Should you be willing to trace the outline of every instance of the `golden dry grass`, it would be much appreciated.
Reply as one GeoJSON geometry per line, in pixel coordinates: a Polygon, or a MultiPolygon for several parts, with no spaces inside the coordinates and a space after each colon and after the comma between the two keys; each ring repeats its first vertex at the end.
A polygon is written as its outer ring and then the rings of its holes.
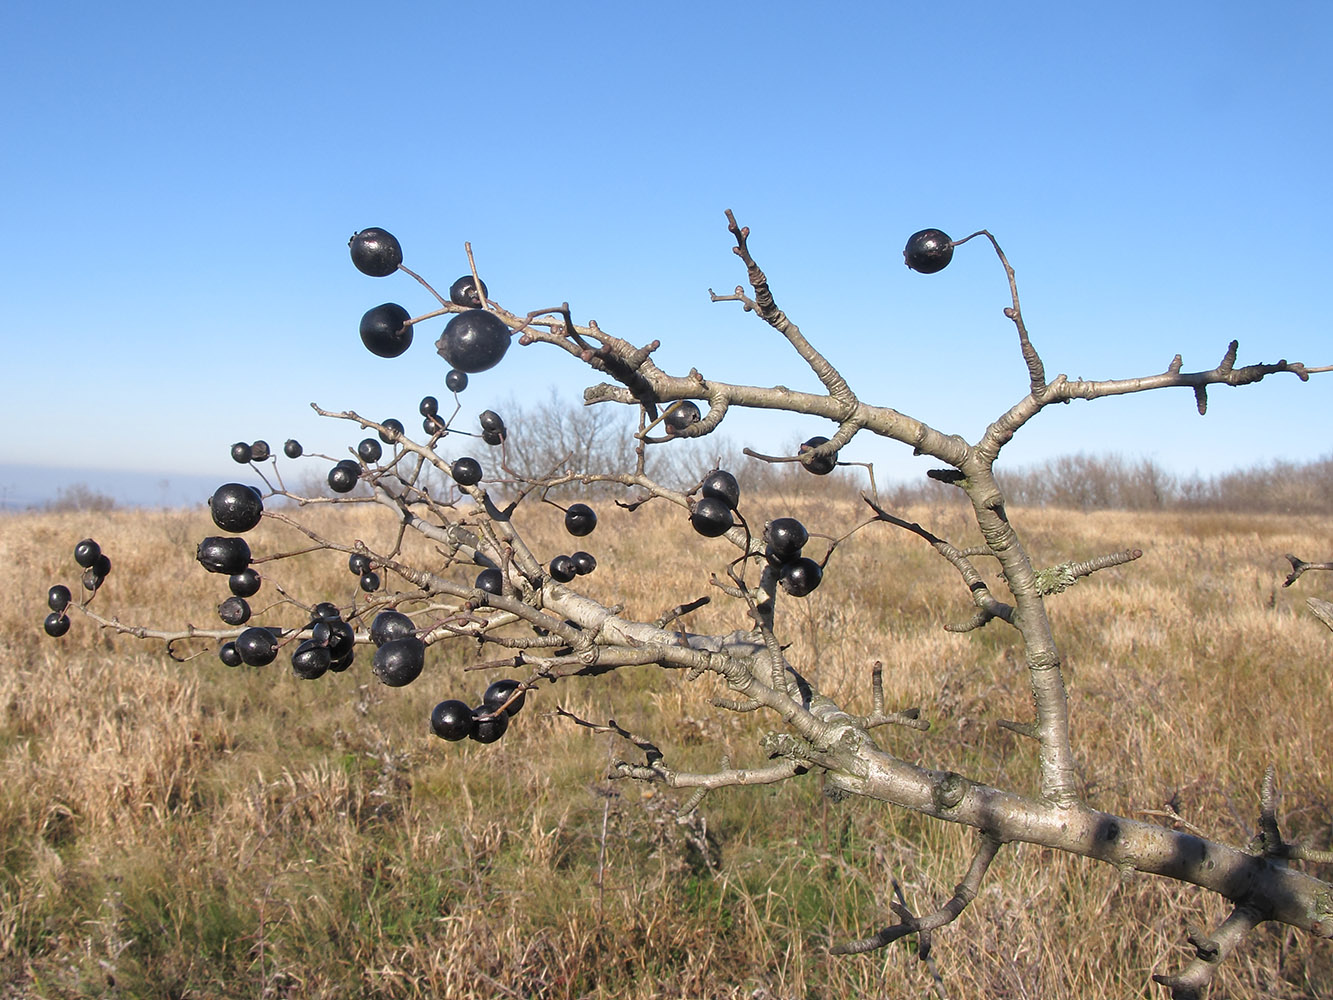
{"type": "MultiPolygon", "coordinates": [[[[602,778],[613,746],[549,714],[555,704],[651,736],[681,768],[715,767],[721,751],[755,764],[765,719],[712,710],[710,684],[642,668],[541,690],[498,745],[445,745],[428,734],[426,714],[441,697],[474,696],[494,675],[462,672],[487,654],[461,644],[432,646],[426,675],[404,690],[375,684],[364,652],[349,672],[302,683],[282,666],[229,671],[210,653],[178,665],[151,644],[99,632],[80,618],[59,642],[40,633],[47,586],[78,583],[70,552],[77,538],[95,535],[116,564],[97,605],[126,621],[210,625],[225,588],[193,563],[194,542],[213,530],[202,512],[19,515],[0,522],[0,845],[0,996],[47,997],[708,997],[725,998],[920,997],[933,994],[929,975],[906,942],[869,956],[831,959],[826,946],[886,923],[894,881],[917,909],[947,897],[967,863],[970,833],[866,801],[828,802],[816,778],[710,795],[691,825],[674,821],[675,796],[602,778]]],[[[1287,836],[1328,848],[1333,822],[1331,635],[1303,610],[1304,595],[1333,591],[1333,579],[1312,574],[1285,592],[1283,552],[1329,559],[1333,520],[1271,516],[1035,512],[1012,514],[1040,564],[1139,545],[1145,558],[1082,583],[1049,603],[1068,666],[1075,739],[1091,804],[1144,819],[1172,804],[1184,821],[1225,842],[1243,845],[1252,833],[1264,765],[1278,766],[1287,836]]],[[[1036,784],[1032,750],[994,723],[1027,715],[1028,689],[1011,629],[952,636],[940,626],[969,616],[968,597],[949,568],[915,537],[877,524],[839,547],[824,586],[783,618],[792,661],[853,708],[869,707],[869,664],[883,659],[890,706],[921,705],[931,733],[881,732],[881,744],[902,756],[1031,793],[1036,784]]],[[[1024,846],[1003,851],[971,910],[937,937],[934,954],[948,997],[1089,998],[1159,995],[1148,978],[1183,962],[1185,927],[1217,922],[1225,904],[1197,891],[1024,846]]],[[[708,574],[722,572],[727,549],[648,507],[631,516],[602,503],[590,594],[650,621],[672,604],[709,593],[708,574]]],[[[1214,996],[1333,997],[1333,947],[1285,929],[1264,929],[1225,970],[1214,996]]],[[[320,553],[262,567],[270,599],[278,583],[304,602],[354,595],[343,557],[320,553]]],[[[839,534],[863,515],[847,502],[762,498],[745,511],[752,521],[794,513],[814,531],[839,534]]],[[[324,531],[377,544],[391,537],[371,508],[307,512],[324,531]]],[[[547,556],[571,548],[550,509],[519,515],[536,549],[547,556]]],[[[976,541],[960,508],[907,512],[960,545],[976,541]]],[[[737,628],[738,611],[723,598],[690,619],[695,630],[737,628]]],[[[258,555],[301,546],[296,534],[268,523],[251,539],[258,555]]]]}

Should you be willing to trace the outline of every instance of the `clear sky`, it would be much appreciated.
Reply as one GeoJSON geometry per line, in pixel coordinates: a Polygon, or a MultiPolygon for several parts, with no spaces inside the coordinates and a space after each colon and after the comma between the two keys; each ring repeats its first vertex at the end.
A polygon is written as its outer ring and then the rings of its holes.
{"type": "MultiPolygon", "coordinates": [[[[371,280],[353,269],[345,245],[353,230],[382,225],[402,239],[407,265],[446,286],[467,268],[462,243],[470,239],[492,296],[516,313],[569,301],[575,315],[640,343],[661,338],[660,364],[717,379],[818,388],[813,377],[775,333],[734,305],[707,301],[743,280],[722,212],[734,208],[781,304],[862,395],[973,439],[1026,388],[1000,266],[978,241],[961,248],[949,270],[928,278],[903,268],[900,249],[910,232],[934,225],[955,236],[989,227],[1016,266],[1028,325],[1051,373],[1103,379],[1160,372],[1179,351],[1188,371],[1214,367],[1232,337],[1241,340],[1240,361],[1333,362],[1329,294],[1332,287],[1333,5],[1323,2],[824,4],[439,3],[5,4],[0,20],[4,89],[0,171],[7,230],[1,274],[8,434],[0,438],[0,462],[233,475],[229,444],[261,437],[334,453],[362,435],[310,414],[309,401],[418,425],[416,400],[445,393],[433,322],[397,361],[368,355],[356,334],[362,312],[387,300],[424,313],[430,300],[406,275],[371,280]]],[[[1080,451],[1151,455],[1177,472],[1208,474],[1273,458],[1300,460],[1328,454],[1333,375],[1212,391],[1209,415],[1200,419],[1188,389],[1074,404],[1042,414],[1010,447],[1001,466],[1080,451]]],[[[515,350],[462,396],[471,411],[598,382],[564,355],[540,345],[515,350]]],[[[831,426],[738,414],[723,425],[732,440],[772,451],[831,426]]],[[[846,452],[899,478],[925,470],[902,447],[861,437],[846,452]]]]}

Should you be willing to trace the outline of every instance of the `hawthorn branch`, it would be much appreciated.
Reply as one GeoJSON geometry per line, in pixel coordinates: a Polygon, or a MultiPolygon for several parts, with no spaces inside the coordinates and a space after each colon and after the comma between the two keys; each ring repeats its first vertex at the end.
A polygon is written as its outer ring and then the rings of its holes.
{"type": "Polygon", "coordinates": [[[1210,370],[1187,373],[1182,371],[1178,354],[1166,371],[1156,375],[1104,381],[1069,380],[1063,374],[1038,390],[1033,390],[990,425],[977,445],[978,452],[992,462],[1018,429],[1048,405],[1079,399],[1088,400],[1173,387],[1186,387],[1194,390],[1200,414],[1206,410],[1206,390],[1209,385],[1241,386],[1258,382],[1272,374],[1290,373],[1307,382],[1312,373],[1329,370],[1325,368],[1310,368],[1299,362],[1258,363],[1238,368],[1234,364],[1238,349],[1238,341],[1232,341],[1218,366],[1210,370]]]}
{"type": "Polygon", "coordinates": [[[727,208],[728,229],[737,241],[734,251],[743,261],[747,269],[747,277],[756,294],[753,301],[746,300],[746,305],[787,339],[828,390],[830,397],[848,411],[856,407],[857,399],[847,382],[819,351],[811,345],[794,322],[776,305],[766,276],[753,259],[748,248],[749,228],[739,226],[731,210],[727,208]]]}
{"type": "MultiPolygon", "coordinates": [[[[806,773],[809,768],[792,759],[784,758],[771,765],[761,768],[727,768],[711,773],[696,773],[676,771],[660,763],[640,765],[620,760],[614,761],[612,778],[626,778],[663,784],[668,787],[710,790],[721,788],[773,784],[806,773]]],[[[682,808],[682,812],[690,811],[682,808]]]]}
{"type": "Polygon", "coordinates": [[[1153,974],[1153,981],[1170,989],[1172,1000],[1201,1000],[1204,990],[1211,982],[1221,964],[1265,918],[1257,909],[1240,904],[1210,937],[1198,932],[1191,932],[1188,939],[1195,950],[1195,958],[1183,971],[1175,975],[1153,974]]]}
{"type": "Polygon", "coordinates": [[[971,625],[967,627],[945,626],[948,631],[968,631],[997,617],[1013,625],[1013,608],[993,597],[988,586],[965,553],[915,522],[910,522],[892,515],[867,495],[862,494],[862,499],[875,513],[877,519],[904,529],[927,541],[936,551],[957,570],[968,588],[978,609],[971,625]]]}
{"type": "Polygon", "coordinates": [[[1306,602],[1312,613],[1323,623],[1332,630],[1333,628],[1333,603],[1328,602],[1314,597],[1309,597],[1306,602]]]}
{"type": "Polygon", "coordinates": [[[1073,586],[1081,579],[1101,570],[1123,565],[1142,557],[1142,549],[1133,549],[1104,555],[1086,561],[1066,562],[1037,572],[1037,585],[1041,593],[1045,596],[1061,593],[1073,586]]]}
{"type": "Polygon", "coordinates": [[[978,894],[981,883],[1003,842],[983,830],[968,870],[964,877],[956,886],[952,897],[930,914],[915,916],[901,903],[890,904],[901,921],[870,937],[834,946],[829,950],[834,954],[856,954],[880,949],[909,934],[922,935],[920,952],[923,961],[929,954],[929,932],[955,921],[978,894]]]}
{"type": "Polygon", "coordinates": [[[999,259],[1006,273],[1011,294],[1012,305],[1004,309],[1004,315],[1013,322],[1018,333],[1021,353],[1029,372],[1030,391],[1037,394],[1046,386],[1044,365],[1037,351],[1031,343],[1022,315],[1015,273],[994,236],[988,230],[984,229],[952,243],[956,247],[978,236],[984,236],[989,240],[999,259]]]}
{"type": "Polygon", "coordinates": [[[1303,560],[1292,554],[1288,554],[1284,557],[1291,563],[1292,570],[1281,585],[1285,588],[1290,587],[1300,576],[1309,571],[1333,571],[1333,562],[1311,563],[1303,560]]]}

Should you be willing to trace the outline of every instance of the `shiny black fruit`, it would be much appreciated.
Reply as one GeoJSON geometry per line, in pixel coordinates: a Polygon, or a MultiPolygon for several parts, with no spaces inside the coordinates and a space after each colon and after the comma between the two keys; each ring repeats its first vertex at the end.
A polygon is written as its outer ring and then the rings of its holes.
{"type": "Polygon", "coordinates": [[[328,671],[332,662],[332,657],[327,647],[316,644],[313,640],[305,640],[298,646],[291,659],[293,671],[301,679],[316,679],[328,671]]]}
{"type": "Polygon", "coordinates": [[[328,646],[336,664],[332,669],[343,669],[346,664],[350,664],[355,645],[355,633],[351,625],[341,620],[326,620],[330,630],[328,646]],[[336,663],[345,659],[344,667],[337,667],[336,663]]]}
{"type": "Polygon", "coordinates": [[[790,595],[796,597],[804,597],[818,587],[822,579],[822,570],[818,564],[805,556],[784,564],[779,569],[779,584],[790,595]]]}
{"type": "Polygon", "coordinates": [[[348,241],[352,260],[357,269],[368,276],[381,277],[394,273],[402,262],[402,251],[400,243],[393,235],[378,227],[372,227],[355,233],[348,241]]]}
{"type": "Polygon", "coordinates": [[[216,526],[225,531],[243,533],[258,525],[262,517],[263,503],[258,493],[249,486],[237,483],[228,483],[218,488],[209,500],[210,512],[216,526]]]}
{"type": "Polygon", "coordinates": [[[228,575],[237,574],[249,566],[252,556],[247,542],[241,537],[209,536],[198,544],[196,558],[208,572],[228,575]]]}
{"type": "Polygon", "coordinates": [[[419,404],[419,413],[425,417],[433,417],[438,414],[439,406],[438,399],[430,395],[423,397],[419,404]]]}
{"type": "Polygon", "coordinates": [[[479,743],[488,744],[495,742],[503,736],[508,727],[509,719],[508,713],[502,712],[492,714],[485,705],[479,705],[472,710],[474,718],[474,728],[470,735],[471,739],[479,743]]]}
{"type": "Polygon", "coordinates": [[[369,571],[371,567],[370,557],[363,553],[352,553],[348,559],[348,567],[350,572],[355,575],[359,576],[369,571]]]}
{"type": "Polygon", "coordinates": [[[229,577],[229,588],[234,595],[241,598],[247,598],[253,596],[260,589],[262,581],[260,574],[250,567],[249,567],[229,577]]]}
{"type": "Polygon", "coordinates": [[[451,475],[458,484],[465,487],[477,484],[482,479],[482,469],[478,461],[470,457],[463,457],[456,460],[451,467],[451,475]]]}
{"type": "Polygon", "coordinates": [[[665,415],[664,422],[669,434],[681,431],[701,420],[701,412],[697,404],[690,400],[684,400],[674,404],[671,410],[665,415]]]}
{"type": "Polygon", "coordinates": [[[341,614],[339,608],[330,602],[322,602],[315,605],[311,611],[311,617],[313,621],[321,621],[336,622],[341,620],[341,614]]]}
{"type": "Polygon", "coordinates": [[[738,483],[734,476],[728,472],[721,470],[713,470],[703,479],[700,490],[701,496],[721,500],[730,510],[735,510],[739,501],[740,491],[738,483]]]}
{"type": "Polygon", "coordinates": [[[712,497],[704,497],[696,502],[690,516],[690,522],[697,532],[706,537],[717,537],[723,534],[733,526],[732,510],[723,500],[712,497]]]}
{"type": "Polygon", "coordinates": [[[468,383],[468,377],[466,373],[452,368],[447,374],[445,379],[446,387],[451,391],[456,393],[464,391],[467,387],[468,383]]]}
{"type": "Polygon", "coordinates": [[[272,662],[276,657],[278,645],[276,636],[268,628],[252,627],[243,631],[235,641],[236,649],[244,663],[251,666],[263,666],[272,662]]]}
{"type": "Polygon", "coordinates": [[[577,573],[575,565],[570,557],[565,555],[559,555],[552,559],[549,565],[549,572],[551,577],[558,582],[566,583],[574,579],[577,573]]]}
{"type": "Polygon", "coordinates": [[[295,459],[300,457],[303,453],[302,444],[294,439],[288,439],[283,445],[284,454],[290,459],[295,459]]]}
{"type": "Polygon", "coordinates": [[[346,465],[340,463],[328,472],[327,482],[331,490],[337,493],[348,493],[355,488],[359,479],[359,468],[346,465]]]}
{"type": "Polygon", "coordinates": [[[243,661],[234,641],[229,641],[224,643],[219,647],[218,654],[219,658],[224,665],[231,667],[236,667],[241,665],[243,661]]]}
{"type": "Polygon", "coordinates": [[[369,571],[361,575],[359,585],[362,590],[367,593],[373,593],[379,589],[381,585],[381,580],[378,574],[373,571],[369,571]]]}
{"type": "Polygon", "coordinates": [[[263,440],[259,440],[251,443],[251,460],[257,462],[263,462],[268,460],[270,456],[270,448],[267,442],[263,440]]]}
{"type": "Polygon", "coordinates": [[[816,436],[802,443],[798,450],[798,458],[805,469],[815,475],[829,475],[837,465],[837,452],[827,456],[819,457],[810,454],[813,450],[829,441],[828,437],[816,436]]]}
{"type": "MultiPolygon", "coordinates": [[[[513,694],[523,686],[519,681],[512,679],[502,679],[494,682],[487,688],[483,696],[483,705],[492,712],[498,711],[513,694]]],[[[526,693],[520,694],[505,710],[511,717],[519,713],[525,702],[526,693]]]]}
{"type": "Polygon", "coordinates": [[[375,653],[372,669],[381,682],[392,687],[400,687],[409,684],[419,676],[424,666],[425,643],[415,635],[386,641],[375,653]]]}
{"type": "Polygon", "coordinates": [[[379,647],[390,641],[415,635],[415,626],[411,618],[400,612],[392,610],[388,610],[378,613],[372,622],[369,634],[372,642],[375,646],[379,647]]]}
{"type": "Polygon", "coordinates": [[[353,646],[348,646],[341,655],[333,655],[333,646],[330,646],[331,658],[329,669],[332,672],[340,672],[344,671],[350,667],[354,661],[355,655],[355,650],[353,646]]]}
{"type": "Polygon", "coordinates": [[[435,735],[449,741],[457,741],[467,738],[473,730],[474,720],[471,708],[464,702],[454,699],[439,702],[432,711],[430,719],[431,728],[435,735]]]}
{"type": "Polygon", "coordinates": [[[53,611],[44,618],[44,630],[50,637],[59,637],[65,635],[70,626],[70,621],[67,615],[57,611],[53,611]]]}
{"type": "Polygon", "coordinates": [[[387,444],[393,443],[399,439],[403,434],[405,430],[404,426],[400,421],[395,418],[388,418],[380,422],[385,430],[378,432],[379,439],[387,444]]]}
{"type": "Polygon", "coordinates": [[[241,464],[248,464],[252,459],[252,450],[250,444],[243,442],[236,442],[231,448],[231,456],[236,463],[241,464]]]}
{"type": "Polygon", "coordinates": [[[378,462],[382,455],[382,447],[379,441],[373,438],[365,438],[358,445],[357,452],[362,461],[369,465],[378,462]]]}
{"type": "Polygon", "coordinates": [[[77,543],[74,549],[74,559],[79,566],[86,568],[91,568],[102,553],[99,544],[90,537],[77,543]]]}
{"type": "Polygon", "coordinates": [[[490,446],[500,446],[505,441],[505,433],[502,431],[484,430],[481,435],[483,442],[490,446]]]}
{"type": "Polygon", "coordinates": [[[469,273],[459,278],[450,286],[449,293],[450,301],[456,305],[478,308],[483,306],[482,297],[487,295],[487,287],[484,281],[480,281],[481,295],[478,295],[477,286],[477,280],[469,273]]]}
{"type": "Polygon", "coordinates": [[[926,229],[913,234],[908,240],[903,253],[905,263],[910,268],[924,274],[936,273],[946,267],[952,259],[954,247],[948,235],[937,229],[926,229]]]}
{"type": "Polygon", "coordinates": [[[479,573],[474,584],[475,588],[490,594],[497,595],[501,594],[503,589],[503,579],[502,572],[495,568],[486,568],[479,573]]]}
{"type": "Polygon", "coordinates": [[[372,353],[383,358],[397,358],[410,347],[413,337],[413,328],[408,322],[410,315],[402,306],[395,303],[385,303],[368,311],[363,315],[360,325],[360,336],[365,347],[372,353]]]}
{"type": "Polygon", "coordinates": [[[54,612],[63,612],[72,600],[72,595],[70,589],[63,585],[56,585],[51,587],[48,593],[48,605],[54,612]]]}
{"type": "Polygon", "coordinates": [[[799,520],[788,517],[774,519],[769,523],[764,532],[764,539],[767,544],[767,554],[778,564],[792,561],[798,557],[809,536],[807,530],[799,520]]]}
{"type": "Polygon", "coordinates": [[[588,535],[595,529],[597,522],[597,516],[591,507],[582,503],[575,503],[566,510],[564,520],[565,527],[568,533],[577,537],[582,537],[588,535]]]}
{"type": "Polygon", "coordinates": [[[570,558],[574,564],[575,570],[578,575],[585,575],[589,574],[595,570],[597,563],[595,557],[588,552],[580,550],[573,553],[570,558]]]}
{"type": "Polygon", "coordinates": [[[510,329],[493,313],[476,307],[459,314],[450,320],[436,344],[437,351],[454,369],[467,373],[480,373],[497,365],[509,348],[511,337],[510,329]]]}

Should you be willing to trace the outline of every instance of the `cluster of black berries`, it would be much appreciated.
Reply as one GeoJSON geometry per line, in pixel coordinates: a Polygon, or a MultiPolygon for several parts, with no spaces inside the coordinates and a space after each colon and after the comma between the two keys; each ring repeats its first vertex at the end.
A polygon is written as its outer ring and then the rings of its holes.
{"type": "Polygon", "coordinates": [[[698,533],[706,537],[719,537],[733,526],[733,515],[739,503],[740,493],[738,482],[732,474],[716,468],[705,476],[699,489],[701,496],[693,505],[690,515],[690,523],[698,533]]]}
{"type": "Polygon", "coordinates": [[[462,700],[451,699],[440,702],[432,711],[430,719],[432,731],[441,738],[450,741],[460,741],[467,738],[485,744],[497,742],[507,730],[510,718],[518,713],[524,704],[526,695],[520,682],[512,679],[503,679],[494,682],[487,688],[479,705],[472,707],[462,700]]]}
{"type": "MultiPolygon", "coordinates": [[[[588,552],[580,550],[568,555],[561,554],[554,557],[548,565],[548,571],[552,579],[560,583],[568,583],[577,576],[589,574],[595,570],[597,563],[595,557],[588,552]]],[[[589,505],[582,503],[575,503],[565,510],[564,525],[568,533],[575,537],[584,537],[592,533],[597,524],[597,515],[589,505]]],[[[479,576],[477,586],[482,589],[487,589],[479,576]]],[[[498,578],[494,582],[498,586],[498,578]]]]}
{"type": "Polygon", "coordinates": [[[370,558],[362,553],[354,553],[349,556],[348,565],[349,571],[359,578],[359,586],[363,592],[372,593],[378,590],[382,584],[378,573],[374,571],[370,558]]]}
{"type": "MultiPolygon", "coordinates": [[[[77,543],[74,549],[74,559],[83,570],[81,581],[85,590],[94,593],[98,590],[111,570],[111,561],[94,539],[86,538],[77,543]]],[[[51,637],[61,637],[69,631],[70,623],[66,610],[73,599],[69,588],[62,584],[55,584],[48,590],[47,604],[51,610],[43,622],[44,631],[51,637]]]]}
{"type": "Polygon", "coordinates": [[[787,516],[770,521],[765,529],[766,556],[771,564],[777,567],[779,584],[791,596],[804,597],[817,588],[822,580],[822,566],[811,559],[800,554],[809,537],[807,530],[799,520],[787,516]]]}
{"type": "MultiPolygon", "coordinates": [[[[796,518],[784,517],[771,521],[765,528],[766,558],[777,571],[779,583],[790,596],[804,597],[818,587],[822,579],[822,566],[800,553],[809,536],[805,527],[796,518]]],[[[700,498],[694,502],[689,519],[695,530],[706,537],[719,537],[733,526],[733,516],[738,507],[740,496],[739,486],[734,475],[716,468],[705,476],[699,487],[700,498]]],[[[817,437],[802,445],[802,450],[809,450],[828,440],[817,437]]],[[[827,471],[831,471],[836,462],[836,458],[827,460],[827,471]]],[[[819,460],[821,470],[825,460],[819,460]]],[[[812,464],[802,461],[809,469],[812,464]]],[[[815,468],[816,474],[825,474],[815,468]]]]}
{"type": "MultiPolygon", "coordinates": [[[[262,577],[251,567],[252,555],[248,544],[243,538],[231,536],[209,536],[199,543],[195,557],[208,572],[227,575],[232,597],[225,599],[217,609],[220,618],[229,625],[241,625],[250,619],[251,611],[246,599],[258,592],[262,584],[262,577]]],[[[258,488],[238,483],[228,483],[218,488],[209,500],[210,512],[216,526],[226,531],[238,534],[249,531],[261,521],[264,503],[258,488]]]]}
{"type": "MultiPolygon", "coordinates": [[[[259,440],[252,443],[238,442],[231,446],[231,457],[239,464],[247,464],[251,462],[266,462],[270,457],[270,447],[266,441],[259,440]]],[[[289,446],[295,442],[288,442],[289,446]]]]}
{"type": "MultiPolygon", "coordinates": [[[[445,384],[454,393],[466,388],[468,374],[486,371],[498,364],[508,350],[512,334],[502,319],[485,308],[488,296],[486,285],[469,274],[458,278],[449,289],[450,303],[465,308],[450,319],[436,345],[437,351],[452,367],[445,384]]],[[[395,358],[406,352],[413,340],[413,321],[407,310],[397,303],[385,303],[366,312],[361,320],[360,335],[365,348],[381,358],[395,358]]],[[[373,227],[357,232],[349,241],[351,259],[359,271],[373,277],[384,277],[396,273],[403,261],[402,247],[396,237],[381,228],[373,227]]],[[[430,424],[435,415],[424,413],[428,433],[435,433],[430,424]]]]}

